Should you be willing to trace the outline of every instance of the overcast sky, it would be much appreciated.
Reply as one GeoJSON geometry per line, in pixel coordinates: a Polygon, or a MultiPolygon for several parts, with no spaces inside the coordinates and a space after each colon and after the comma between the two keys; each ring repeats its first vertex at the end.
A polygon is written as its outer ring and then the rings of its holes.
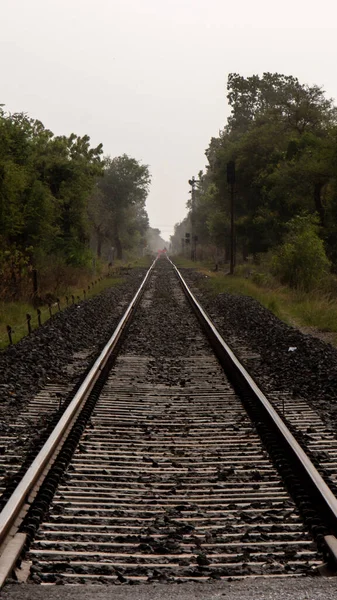
{"type": "Polygon", "coordinates": [[[212,136],[217,136],[227,119],[226,84],[228,72],[237,72],[246,76],[267,71],[295,75],[303,83],[323,85],[329,97],[337,98],[336,42],[337,0],[287,0],[277,2],[268,0],[0,0],[0,100],[10,112],[23,111],[40,120],[56,134],[89,134],[93,144],[103,143],[105,153],[115,156],[125,153],[149,165],[153,180],[147,206],[151,226],[160,228],[165,239],[173,230],[174,223],[185,217],[189,189],[188,179],[206,165],[204,153],[212,136]]]}

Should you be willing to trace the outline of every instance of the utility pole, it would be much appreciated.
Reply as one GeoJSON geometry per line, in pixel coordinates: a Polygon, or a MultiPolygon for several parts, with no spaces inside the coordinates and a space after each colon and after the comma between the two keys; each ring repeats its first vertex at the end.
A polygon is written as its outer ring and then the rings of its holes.
{"type": "Polygon", "coordinates": [[[234,196],[235,174],[235,162],[230,160],[227,164],[227,182],[230,187],[230,222],[231,226],[230,231],[230,274],[232,275],[234,274],[235,256],[235,239],[234,216],[234,196]]]}
{"type": "Polygon", "coordinates": [[[195,187],[196,181],[194,177],[194,176],[188,182],[191,187],[191,260],[194,261],[196,260],[195,235],[195,187]]]}

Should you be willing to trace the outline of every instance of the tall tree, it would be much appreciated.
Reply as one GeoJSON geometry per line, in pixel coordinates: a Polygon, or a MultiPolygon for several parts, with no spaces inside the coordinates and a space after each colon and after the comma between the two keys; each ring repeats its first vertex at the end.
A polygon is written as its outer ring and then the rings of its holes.
{"type": "Polygon", "coordinates": [[[231,112],[226,125],[217,138],[212,138],[206,153],[209,164],[199,194],[194,217],[201,225],[199,230],[204,244],[210,243],[206,239],[221,244],[222,235],[224,247],[228,238],[229,196],[226,173],[226,164],[231,160],[235,160],[236,172],[235,213],[237,248],[241,248],[245,256],[248,251],[255,253],[265,251],[281,242],[287,230],[286,224],[297,215],[302,213],[317,214],[322,228],[321,233],[326,241],[329,257],[337,257],[337,229],[336,224],[337,204],[337,112],[332,100],[328,99],[321,88],[300,83],[297,78],[277,73],[267,73],[245,77],[232,72],[228,77],[228,100],[231,112]]]}
{"type": "Polygon", "coordinates": [[[148,166],[142,164],[135,159],[125,154],[112,159],[107,158],[103,177],[99,180],[97,185],[101,200],[102,206],[106,216],[104,230],[104,234],[112,243],[116,250],[117,259],[123,257],[123,248],[135,242],[135,236],[140,240],[145,234],[148,224],[148,219],[145,209],[145,202],[148,194],[151,178],[148,166]]]}
{"type": "Polygon", "coordinates": [[[54,136],[40,121],[34,120],[22,113],[8,114],[0,106],[0,267],[3,283],[7,276],[11,279],[18,277],[23,267],[38,266],[46,257],[58,255],[59,259],[72,264],[82,265],[86,262],[88,254],[87,250],[88,230],[86,207],[86,200],[102,170],[102,146],[91,148],[89,136],[54,136]]]}

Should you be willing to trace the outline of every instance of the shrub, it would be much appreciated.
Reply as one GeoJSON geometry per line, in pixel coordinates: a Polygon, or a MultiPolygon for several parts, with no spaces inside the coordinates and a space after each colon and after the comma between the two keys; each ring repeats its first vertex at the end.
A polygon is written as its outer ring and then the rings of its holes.
{"type": "Polygon", "coordinates": [[[266,272],[253,272],[251,276],[251,280],[257,285],[260,287],[272,288],[277,286],[275,280],[270,273],[266,272]]]}
{"type": "Polygon", "coordinates": [[[273,258],[272,269],[274,274],[279,278],[281,282],[288,285],[293,288],[301,289],[307,292],[318,286],[323,277],[329,273],[330,263],[326,255],[323,242],[318,234],[318,222],[316,218],[308,215],[297,216],[288,223],[288,232],[283,243],[276,252],[273,258]]]}

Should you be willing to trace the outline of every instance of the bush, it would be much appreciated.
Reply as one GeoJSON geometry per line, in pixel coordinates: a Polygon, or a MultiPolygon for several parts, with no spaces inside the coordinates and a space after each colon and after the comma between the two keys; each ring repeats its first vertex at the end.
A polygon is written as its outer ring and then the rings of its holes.
{"type": "Polygon", "coordinates": [[[30,276],[31,268],[29,267],[30,261],[29,253],[32,248],[27,248],[25,252],[22,251],[14,244],[6,246],[0,237],[0,299],[5,300],[13,300],[23,295],[27,295],[31,291],[30,276]]]}
{"type": "Polygon", "coordinates": [[[279,278],[281,282],[288,285],[292,288],[302,289],[307,292],[319,286],[322,279],[329,273],[330,263],[326,255],[323,242],[317,233],[319,229],[317,219],[308,215],[303,216],[298,216],[291,220],[288,225],[288,232],[283,243],[276,252],[273,258],[272,269],[274,274],[279,278]]]}
{"type": "Polygon", "coordinates": [[[266,272],[253,272],[251,276],[251,280],[257,285],[261,287],[269,288],[273,288],[277,286],[275,280],[270,273],[266,272]]]}

